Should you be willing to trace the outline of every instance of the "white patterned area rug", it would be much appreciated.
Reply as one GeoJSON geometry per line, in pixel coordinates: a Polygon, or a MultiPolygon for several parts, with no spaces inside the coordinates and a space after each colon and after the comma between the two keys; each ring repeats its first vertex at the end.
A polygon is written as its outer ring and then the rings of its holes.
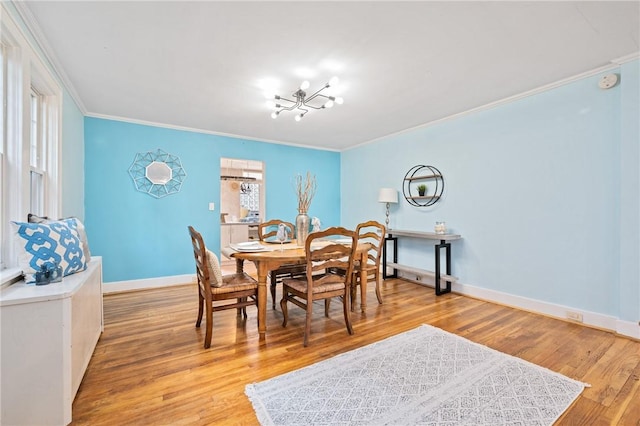
{"type": "Polygon", "coordinates": [[[259,421],[263,425],[520,425],[552,425],[580,394],[587,385],[520,359],[497,351],[428,325],[423,325],[415,329],[262,382],[247,385],[245,391],[252,403],[259,421]]]}

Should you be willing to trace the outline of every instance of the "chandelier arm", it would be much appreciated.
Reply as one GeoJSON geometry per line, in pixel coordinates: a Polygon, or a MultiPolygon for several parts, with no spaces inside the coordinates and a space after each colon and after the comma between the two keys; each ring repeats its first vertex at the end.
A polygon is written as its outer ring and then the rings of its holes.
{"type": "Polygon", "coordinates": [[[288,101],[286,102],[294,103],[294,104],[298,102],[298,101],[291,100],[286,98],[280,97],[279,97],[275,99],[281,100],[288,101]]]}
{"type": "MultiPolygon", "coordinates": [[[[305,103],[303,105],[310,108],[317,109],[323,109],[326,107],[323,105],[318,107],[305,103]]],[[[301,109],[300,107],[299,109],[301,109]]]]}
{"type": "MultiPolygon", "coordinates": [[[[326,85],[311,95],[306,98],[307,101],[309,101],[313,99],[319,95],[320,95],[320,91],[321,92],[327,88],[331,86],[328,85],[326,85]]],[[[324,96],[323,94],[322,96],[324,96]]]]}
{"type": "Polygon", "coordinates": [[[291,111],[299,107],[297,103],[288,107],[281,106],[281,109],[278,111],[291,111]]]}
{"type": "Polygon", "coordinates": [[[303,103],[299,98],[295,101],[280,97],[279,99],[284,100],[285,100],[294,104],[287,107],[283,106],[280,106],[280,110],[277,112],[286,111],[291,111],[295,109],[301,107],[299,106],[304,104],[303,103]]]}

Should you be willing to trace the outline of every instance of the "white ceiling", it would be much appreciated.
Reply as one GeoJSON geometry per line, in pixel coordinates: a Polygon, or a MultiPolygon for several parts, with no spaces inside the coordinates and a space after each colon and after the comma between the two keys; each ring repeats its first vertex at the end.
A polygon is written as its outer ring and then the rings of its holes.
{"type": "Polygon", "coordinates": [[[123,118],[256,139],[340,150],[485,105],[610,64],[614,59],[636,55],[640,49],[640,2],[360,2],[250,2],[86,1],[29,1],[16,4],[27,19],[31,12],[50,55],[59,65],[69,90],[87,115],[123,118]],[[304,79],[311,81],[311,89],[319,88],[335,74],[341,79],[336,93],[344,97],[346,103],[328,110],[312,111],[300,122],[293,121],[293,112],[272,120],[261,84],[271,80],[283,96],[290,96],[304,79]]]}

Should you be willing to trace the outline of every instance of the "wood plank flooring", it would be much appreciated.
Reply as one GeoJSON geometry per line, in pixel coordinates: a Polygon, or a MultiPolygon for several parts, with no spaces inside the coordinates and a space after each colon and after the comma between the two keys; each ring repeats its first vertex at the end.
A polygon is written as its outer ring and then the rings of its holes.
{"type": "Polygon", "coordinates": [[[383,292],[385,303],[379,306],[371,285],[367,295],[368,307],[365,315],[359,312],[359,304],[352,318],[355,334],[349,337],[344,326],[341,303],[333,301],[329,318],[324,318],[322,305],[318,305],[313,324],[309,348],[302,347],[304,312],[295,306],[289,307],[290,319],[286,329],[281,326],[282,316],[279,310],[271,310],[269,296],[266,339],[259,341],[256,309],[249,309],[247,321],[237,318],[234,310],[214,313],[214,330],[211,349],[203,350],[204,326],[196,330],[197,294],[195,285],[108,295],[104,296],[105,328],[73,405],[73,425],[202,425],[223,424],[256,425],[258,420],[244,392],[245,384],[264,380],[411,329],[426,323],[495,349],[521,358],[591,385],[555,424],[564,425],[640,425],[640,343],[606,332],[454,294],[435,297],[433,289],[400,280],[386,280],[383,292]]]}

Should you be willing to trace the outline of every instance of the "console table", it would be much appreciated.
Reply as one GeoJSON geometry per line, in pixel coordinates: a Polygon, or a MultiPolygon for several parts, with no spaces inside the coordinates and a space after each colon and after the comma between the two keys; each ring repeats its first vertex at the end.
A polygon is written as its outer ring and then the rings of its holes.
{"type": "Polygon", "coordinates": [[[463,238],[457,234],[439,234],[431,232],[422,232],[402,230],[395,230],[389,229],[383,245],[383,278],[397,278],[399,270],[420,275],[429,275],[434,276],[435,284],[435,295],[441,295],[451,292],[451,283],[458,279],[451,275],[451,241],[457,240],[463,238]],[[398,239],[399,237],[414,238],[439,241],[435,246],[435,272],[399,264],[398,261],[398,239]],[[442,275],[440,261],[441,249],[445,249],[446,269],[446,273],[442,275]],[[393,245],[393,260],[391,263],[388,258],[387,245],[390,240],[393,245]],[[393,268],[393,274],[387,274],[387,267],[393,268]],[[441,289],[441,280],[445,281],[446,285],[445,289],[441,289]]]}

